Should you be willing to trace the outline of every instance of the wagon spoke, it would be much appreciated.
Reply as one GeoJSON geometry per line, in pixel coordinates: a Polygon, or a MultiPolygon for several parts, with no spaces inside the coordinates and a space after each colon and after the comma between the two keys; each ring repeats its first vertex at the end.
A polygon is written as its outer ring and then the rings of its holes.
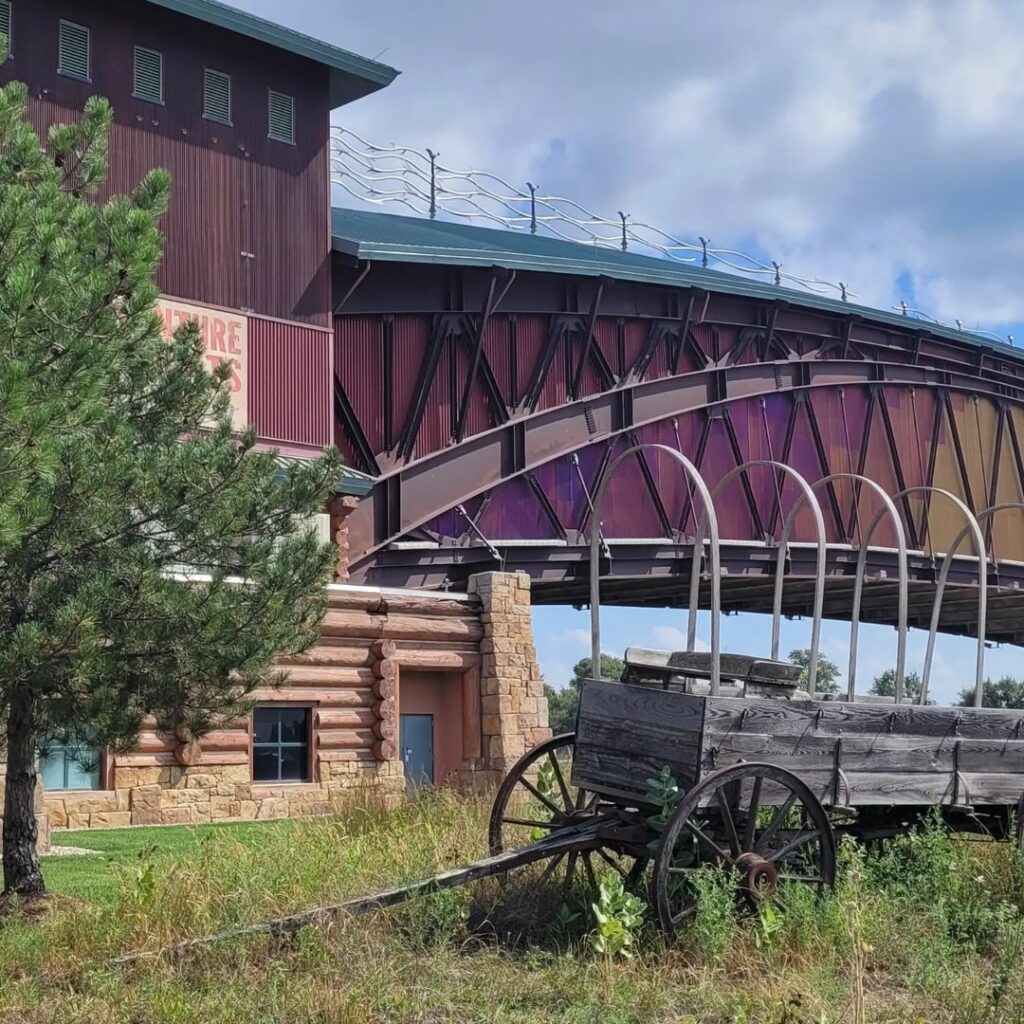
{"type": "Polygon", "coordinates": [[[760,799],[763,777],[758,776],[754,779],[744,831],[742,849],[748,851],[752,848],[754,834],[756,827],[757,816],[760,805],[760,799]]]}
{"type": "Polygon", "coordinates": [[[754,844],[753,851],[757,853],[763,853],[765,846],[775,834],[784,821],[797,799],[797,794],[791,791],[783,804],[779,807],[770,823],[754,844]]]}
{"type": "Polygon", "coordinates": [[[571,888],[579,856],[578,850],[572,850],[569,854],[566,869],[566,873],[563,885],[563,890],[567,895],[571,888]]]}
{"type": "Polygon", "coordinates": [[[554,752],[549,752],[548,757],[551,764],[561,793],[564,801],[566,812],[573,809],[574,803],[567,786],[558,760],[555,756],[554,752]]]}
{"type": "Polygon", "coordinates": [[[798,835],[773,855],[770,859],[775,862],[783,862],[790,855],[809,843],[815,841],[820,841],[820,835],[815,831],[809,831],[798,835]]]}
{"type": "Polygon", "coordinates": [[[599,893],[599,888],[589,852],[582,853],[582,859],[591,889],[595,897],[599,893]]]}
{"type": "Polygon", "coordinates": [[[734,856],[738,856],[741,850],[735,823],[726,793],[724,788],[717,788],[716,797],[721,810],[724,825],[729,846],[734,856]]]}
{"type": "Polygon", "coordinates": [[[672,866],[668,868],[669,874],[686,876],[691,875],[703,870],[703,866],[698,866],[680,867],[672,866]]]}
{"type": "Polygon", "coordinates": [[[533,828],[553,829],[559,827],[559,822],[555,821],[539,821],[509,817],[505,817],[501,819],[503,823],[533,828]]]}
{"type": "Polygon", "coordinates": [[[820,876],[812,876],[785,874],[778,874],[779,881],[787,881],[798,882],[808,884],[824,884],[824,879],[820,876]]]}
{"type": "Polygon", "coordinates": [[[556,856],[551,860],[542,873],[538,881],[538,885],[543,885],[552,875],[566,855],[562,853],[556,856]]]}
{"type": "Polygon", "coordinates": [[[564,811],[558,807],[524,776],[520,781],[523,786],[537,799],[542,803],[558,818],[564,817],[564,811]]]}
{"type": "Polygon", "coordinates": [[[677,914],[672,915],[672,922],[675,927],[682,922],[693,916],[697,909],[695,904],[691,904],[687,906],[677,914]]]}
{"type": "Polygon", "coordinates": [[[596,852],[600,857],[622,876],[624,880],[627,878],[627,873],[620,862],[614,858],[603,848],[598,848],[596,852]]]}
{"type": "Polygon", "coordinates": [[[708,847],[718,856],[732,863],[732,858],[697,826],[694,822],[688,820],[684,823],[696,837],[699,841],[704,843],[708,847]]]}

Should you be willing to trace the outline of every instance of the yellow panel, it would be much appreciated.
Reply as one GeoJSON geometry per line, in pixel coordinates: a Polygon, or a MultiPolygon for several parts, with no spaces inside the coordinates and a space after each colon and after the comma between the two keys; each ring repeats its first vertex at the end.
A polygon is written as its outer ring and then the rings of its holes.
{"type": "Polygon", "coordinates": [[[991,489],[998,411],[991,401],[971,396],[964,399],[962,411],[955,413],[965,461],[970,481],[970,487],[975,510],[980,511],[988,506],[991,489]]]}
{"type": "MultiPolygon", "coordinates": [[[[992,550],[998,560],[1024,561],[1024,511],[1008,510],[997,514],[992,520],[992,550]]],[[[1008,422],[1004,431],[999,463],[995,505],[1024,501],[1024,491],[1018,476],[1008,422]]]]}

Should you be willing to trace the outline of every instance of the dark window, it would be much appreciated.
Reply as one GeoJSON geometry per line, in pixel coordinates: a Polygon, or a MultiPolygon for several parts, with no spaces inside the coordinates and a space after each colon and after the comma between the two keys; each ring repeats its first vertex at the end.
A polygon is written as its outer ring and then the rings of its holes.
{"type": "Polygon", "coordinates": [[[309,708],[293,707],[259,707],[253,711],[253,781],[289,781],[300,782],[309,780],[309,755],[311,712],[309,708]]]}
{"type": "Polygon", "coordinates": [[[88,28],[62,19],[59,24],[59,40],[58,73],[89,81],[91,74],[90,33],[88,28]]]}
{"type": "Polygon", "coordinates": [[[99,789],[101,785],[101,752],[88,742],[58,734],[42,745],[39,755],[39,769],[45,790],[50,791],[74,789],[99,789]]]}
{"type": "Polygon", "coordinates": [[[203,116],[208,119],[227,124],[231,124],[231,77],[226,73],[207,67],[204,71],[204,99],[203,116]]]}
{"type": "Polygon", "coordinates": [[[0,0],[0,33],[6,37],[8,46],[8,54],[13,53],[12,28],[12,5],[10,0],[0,0]]]}
{"type": "Polygon", "coordinates": [[[163,53],[136,45],[134,52],[133,97],[155,103],[163,103],[163,53]]]}
{"type": "Polygon", "coordinates": [[[290,144],[294,144],[294,100],[292,96],[269,89],[268,110],[268,137],[274,140],[290,144]]]}

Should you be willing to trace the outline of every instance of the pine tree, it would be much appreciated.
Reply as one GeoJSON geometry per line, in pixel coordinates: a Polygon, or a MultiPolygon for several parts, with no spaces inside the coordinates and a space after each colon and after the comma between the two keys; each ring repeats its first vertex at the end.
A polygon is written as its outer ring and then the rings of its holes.
{"type": "Polygon", "coordinates": [[[45,891],[37,857],[33,804],[38,749],[55,733],[118,751],[131,749],[145,716],[155,715],[160,728],[201,736],[216,724],[245,711],[253,687],[277,681],[270,664],[276,654],[308,648],[318,634],[332,550],[319,542],[301,518],[321,510],[340,468],[336,455],[283,469],[274,453],[256,450],[254,433],[233,434],[224,366],[208,373],[196,324],[188,324],[168,344],[155,311],[155,274],[163,247],[157,221],[168,203],[169,175],[155,170],[129,195],[97,201],[105,175],[111,112],[106,100],[90,99],[78,124],[53,127],[44,144],[26,119],[26,87],[16,82],[0,90],[0,723],[5,723],[7,772],[3,828],[4,892],[27,895],[45,891]]]}

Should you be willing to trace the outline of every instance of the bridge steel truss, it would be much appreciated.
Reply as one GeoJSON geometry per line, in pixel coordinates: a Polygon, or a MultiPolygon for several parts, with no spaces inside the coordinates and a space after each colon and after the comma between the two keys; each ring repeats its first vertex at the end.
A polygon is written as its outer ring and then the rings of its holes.
{"type": "MultiPolygon", "coordinates": [[[[530,572],[535,602],[587,603],[587,549],[592,496],[615,453],[641,443],[664,443],[687,455],[710,482],[750,459],[775,459],[794,466],[811,483],[832,474],[863,474],[893,493],[937,486],[958,494],[975,513],[1000,503],[1024,502],[1024,359],[1014,350],[908,318],[821,309],[792,291],[773,299],[736,295],[723,285],[684,288],[572,275],[412,263],[336,266],[336,293],[346,296],[335,317],[335,402],[338,444],[352,465],[378,479],[348,519],[352,579],[386,585],[459,587],[471,573],[501,567],[530,572]]],[[[698,506],[665,461],[641,451],[610,487],[603,523],[607,603],[684,605],[698,506]]],[[[722,525],[723,611],[771,608],[771,551],[797,493],[778,473],[747,471],[724,489],[718,513],[722,525]]],[[[841,618],[849,612],[861,529],[878,509],[877,498],[851,482],[838,480],[821,489],[829,544],[825,615],[841,618]]],[[[899,501],[911,554],[910,624],[927,628],[940,558],[964,526],[952,510],[923,491],[899,501]]],[[[989,638],[1024,643],[1024,528],[1015,513],[984,520],[991,556],[989,638]]],[[[893,622],[896,589],[891,529],[883,526],[872,539],[862,613],[864,621],[893,622]]],[[[975,560],[966,552],[953,558],[940,629],[969,634],[976,629],[975,560]]],[[[809,613],[813,575],[810,519],[797,515],[784,607],[787,614],[809,613]]]]}

